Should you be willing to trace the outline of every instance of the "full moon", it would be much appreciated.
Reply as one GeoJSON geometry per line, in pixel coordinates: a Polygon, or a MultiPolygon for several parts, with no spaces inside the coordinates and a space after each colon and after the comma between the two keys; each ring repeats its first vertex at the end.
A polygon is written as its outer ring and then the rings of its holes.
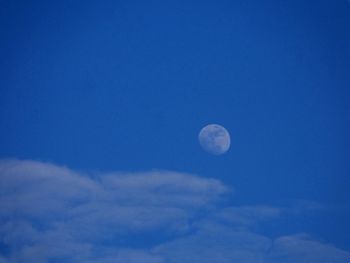
{"type": "Polygon", "coordinates": [[[203,149],[209,153],[216,155],[220,155],[226,152],[227,152],[230,147],[230,136],[228,131],[223,127],[217,124],[210,124],[202,128],[198,136],[199,142],[203,149]]]}

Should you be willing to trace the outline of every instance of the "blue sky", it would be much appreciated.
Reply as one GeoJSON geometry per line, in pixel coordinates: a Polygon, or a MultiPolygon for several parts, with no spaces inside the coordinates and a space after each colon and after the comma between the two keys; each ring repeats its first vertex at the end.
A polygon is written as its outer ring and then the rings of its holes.
{"type": "Polygon", "coordinates": [[[295,1],[134,1],[14,1],[2,0],[0,6],[0,238],[0,262],[66,262],[258,262],[350,262],[350,241],[349,236],[350,202],[350,89],[350,4],[347,0],[295,1]],[[210,123],[220,123],[231,133],[231,149],[224,155],[214,156],[202,151],[197,138],[200,128],[210,123]]]}

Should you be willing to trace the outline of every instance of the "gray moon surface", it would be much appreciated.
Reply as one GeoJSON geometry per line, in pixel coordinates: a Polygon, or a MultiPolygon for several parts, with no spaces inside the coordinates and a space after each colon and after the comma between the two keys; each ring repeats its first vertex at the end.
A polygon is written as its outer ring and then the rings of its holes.
{"type": "Polygon", "coordinates": [[[222,126],[217,124],[210,124],[202,128],[198,136],[199,142],[202,148],[207,152],[215,155],[219,155],[223,154],[229,150],[231,142],[230,135],[228,131],[222,126]]]}

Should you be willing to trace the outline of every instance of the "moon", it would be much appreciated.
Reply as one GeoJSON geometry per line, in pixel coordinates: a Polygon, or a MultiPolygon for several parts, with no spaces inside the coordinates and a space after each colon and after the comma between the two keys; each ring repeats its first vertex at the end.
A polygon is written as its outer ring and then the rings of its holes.
{"type": "Polygon", "coordinates": [[[230,146],[230,135],[228,131],[222,126],[217,124],[209,124],[201,129],[198,136],[199,142],[202,148],[207,152],[211,154],[218,155],[219,155],[223,154],[229,150],[230,146]]]}

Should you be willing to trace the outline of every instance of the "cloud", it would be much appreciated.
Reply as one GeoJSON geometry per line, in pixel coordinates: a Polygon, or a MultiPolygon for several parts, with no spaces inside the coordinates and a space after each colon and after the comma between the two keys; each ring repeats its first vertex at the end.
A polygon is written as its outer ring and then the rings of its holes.
{"type": "Polygon", "coordinates": [[[294,235],[281,237],[276,239],[273,244],[273,248],[269,256],[269,262],[277,263],[282,261],[288,263],[300,262],[301,263],[315,262],[324,263],[330,262],[334,263],[338,263],[349,262],[350,256],[349,252],[346,252],[336,248],[333,246],[328,244],[324,244],[311,239],[307,234],[300,234],[294,235]]]}
{"type": "Polygon", "coordinates": [[[223,263],[230,262],[237,262],[241,263],[246,262],[264,262],[263,259],[264,255],[271,245],[271,240],[268,238],[251,232],[227,227],[210,222],[206,222],[201,224],[196,234],[183,238],[179,238],[175,240],[159,246],[154,251],[164,256],[169,263],[178,262],[190,263],[204,262],[202,263],[217,262],[223,263]]]}
{"type": "Polygon", "coordinates": [[[232,207],[228,207],[223,209],[219,212],[214,215],[215,219],[223,223],[239,226],[251,226],[256,224],[262,221],[268,221],[280,217],[283,211],[283,208],[257,205],[259,206],[250,206],[232,207]]]}
{"type": "Polygon", "coordinates": [[[350,253],[336,248],[329,244],[325,244],[312,239],[304,234],[278,237],[274,240],[263,235],[242,229],[237,229],[226,227],[221,225],[205,224],[201,228],[196,234],[189,237],[180,238],[155,248],[155,251],[167,258],[166,262],[173,263],[181,262],[188,263],[206,263],[217,262],[224,263],[228,262],[249,263],[253,262],[260,263],[326,263],[330,262],[335,263],[345,263],[350,262],[350,253]]]}
{"type": "MultiPolygon", "coordinates": [[[[61,167],[46,163],[30,161],[5,160],[0,162],[0,173],[1,179],[0,190],[1,196],[0,203],[0,231],[3,247],[9,248],[8,257],[11,262],[21,262],[24,258],[28,259],[33,258],[33,262],[38,262],[41,257],[44,263],[48,257],[76,258],[78,253],[85,260],[96,257],[100,252],[96,251],[96,247],[108,248],[115,243],[122,247],[129,245],[135,236],[150,235],[154,231],[162,231],[161,239],[185,233],[189,228],[189,221],[201,211],[210,208],[227,189],[221,182],[213,179],[205,179],[189,174],[165,171],[154,171],[142,173],[113,173],[96,175],[92,177],[61,167]]],[[[118,249],[118,258],[121,254],[118,249]]]]}
{"type": "Polygon", "coordinates": [[[90,174],[74,171],[68,168],[47,163],[31,161],[3,160],[0,163],[0,263],[40,262],[118,262],[166,263],[189,262],[259,262],[264,263],[287,262],[332,262],[341,263],[350,262],[350,254],[331,245],[322,243],[305,235],[292,235],[273,238],[255,231],[257,226],[263,222],[278,220],[286,214],[294,214],[321,209],[318,204],[310,202],[299,202],[290,207],[252,206],[224,206],[221,201],[231,189],[216,179],[204,178],[190,174],[168,171],[154,171],[134,173],[121,172],[111,173],[90,174]]]}

